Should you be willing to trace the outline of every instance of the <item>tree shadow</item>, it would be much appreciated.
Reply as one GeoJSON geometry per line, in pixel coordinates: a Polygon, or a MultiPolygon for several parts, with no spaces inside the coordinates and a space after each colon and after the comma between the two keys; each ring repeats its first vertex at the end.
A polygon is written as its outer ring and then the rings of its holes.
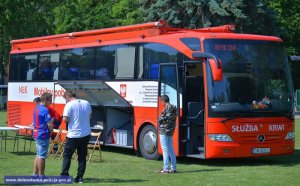
{"type": "Polygon", "coordinates": [[[177,174],[180,174],[191,173],[206,172],[223,171],[222,170],[224,169],[200,169],[198,170],[183,171],[179,171],[175,173],[177,174]]]}
{"type": "Polygon", "coordinates": [[[148,181],[150,180],[134,179],[127,179],[111,178],[107,179],[93,178],[84,178],[84,182],[87,183],[139,183],[148,181]]]}
{"type": "Polygon", "coordinates": [[[33,152],[9,152],[12,154],[19,156],[23,156],[30,155],[31,156],[37,154],[33,152]]]}
{"type": "Polygon", "coordinates": [[[300,150],[296,148],[294,154],[290,155],[280,156],[257,157],[245,158],[239,158],[219,159],[209,159],[205,160],[201,159],[191,158],[184,157],[178,158],[178,162],[182,164],[196,164],[210,166],[224,167],[245,166],[258,166],[273,165],[286,167],[299,165],[300,163],[300,150]]]}
{"type": "Polygon", "coordinates": [[[118,153],[126,155],[134,155],[132,156],[136,155],[135,151],[132,149],[123,148],[110,146],[101,146],[102,151],[105,151],[114,153],[118,153]]]}

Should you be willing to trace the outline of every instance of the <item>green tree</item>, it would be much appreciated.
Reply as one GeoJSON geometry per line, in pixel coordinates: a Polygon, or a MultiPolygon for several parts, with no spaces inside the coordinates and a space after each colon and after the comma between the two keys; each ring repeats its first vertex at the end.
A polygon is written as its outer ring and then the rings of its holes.
{"type": "MultiPolygon", "coordinates": [[[[300,44],[299,46],[300,40],[300,0],[273,0],[268,3],[269,7],[273,9],[277,14],[278,16],[278,22],[280,29],[280,35],[282,39],[283,39],[288,50],[289,55],[300,55],[300,44]]],[[[300,89],[300,63],[298,62],[293,62],[292,64],[291,62],[291,67],[294,85],[295,89],[300,89]]]]}
{"type": "Polygon", "coordinates": [[[152,21],[161,19],[165,19],[170,25],[177,27],[184,27],[195,28],[213,26],[218,26],[222,24],[236,24],[239,31],[244,32],[258,33],[271,34],[275,34],[275,15],[266,5],[264,0],[209,0],[159,0],[155,1],[151,0],[142,0],[143,4],[142,9],[147,21],[152,21]]]}
{"type": "Polygon", "coordinates": [[[120,0],[113,4],[113,5],[111,13],[112,18],[115,20],[115,26],[120,26],[134,24],[143,22],[143,15],[140,9],[141,4],[139,0],[120,0]]]}
{"type": "Polygon", "coordinates": [[[53,27],[48,25],[53,21],[52,7],[56,5],[57,1],[55,0],[32,0],[28,1],[22,0],[2,0],[0,3],[0,54],[0,72],[1,76],[0,79],[0,84],[4,83],[5,68],[7,64],[9,55],[10,47],[10,41],[14,39],[33,37],[52,34],[53,32],[53,27]]]}
{"type": "Polygon", "coordinates": [[[61,33],[79,31],[86,30],[104,28],[123,25],[134,24],[142,21],[142,15],[139,9],[140,4],[138,0],[67,0],[66,2],[62,3],[54,9],[55,16],[55,20],[54,24],[56,28],[55,30],[56,34],[61,33]]]}

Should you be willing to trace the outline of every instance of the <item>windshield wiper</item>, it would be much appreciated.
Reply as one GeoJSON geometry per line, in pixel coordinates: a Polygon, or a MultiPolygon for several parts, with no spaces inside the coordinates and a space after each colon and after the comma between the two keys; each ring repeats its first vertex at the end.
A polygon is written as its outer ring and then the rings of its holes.
{"type": "Polygon", "coordinates": [[[274,111],[256,111],[253,113],[269,113],[274,114],[275,117],[279,117],[281,116],[285,117],[291,121],[294,121],[294,118],[292,112],[289,112],[285,114],[282,113],[284,112],[274,111]]]}
{"type": "Polygon", "coordinates": [[[290,120],[290,121],[294,121],[294,118],[292,113],[290,112],[284,115],[282,112],[270,111],[253,111],[255,112],[243,113],[235,113],[234,115],[220,121],[223,123],[226,123],[228,121],[239,118],[248,117],[270,117],[270,116],[263,114],[265,113],[269,113],[274,114],[275,117],[282,116],[283,116],[290,120]],[[256,113],[258,114],[255,114],[256,113]]]}
{"type": "Polygon", "coordinates": [[[249,113],[235,113],[234,115],[220,121],[223,123],[227,122],[227,121],[239,118],[248,117],[253,117],[253,115],[249,115],[249,113]]]}

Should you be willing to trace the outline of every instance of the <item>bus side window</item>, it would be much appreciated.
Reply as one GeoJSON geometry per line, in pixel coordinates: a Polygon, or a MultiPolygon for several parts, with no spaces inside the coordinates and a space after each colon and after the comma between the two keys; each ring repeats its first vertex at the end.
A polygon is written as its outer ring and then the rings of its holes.
{"type": "Polygon", "coordinates": [[[132,79],[134,78],[134,74],[135,56],[135,47],[128,47],[126,48],[120,48],[116,50],[115,59],[115,69],[114,69],[116,77],[115,75],[116,80],[117,79],[132,79]]]}
{"type": "Polygon", "coordinates": [[[59,75],[61,80],[90,80],[94,79],[94,58],[95,48],[74,48],[76,49],[66,50],[61,52],[61,64],[60,75],[59,75]]]}
{"type": "Polygon", "coordinates": [[[136,48],[134,46],[123,44],[119,44],[121,45],[113,45],[105,46],[97,48],[96,59],[95,79],[99,80],[120,79],[134,79],[135,61],[136,48]]]}
{"type": "Polygon", "coordinates": [[[15,54],[17,55],[12,55],[10,63],[10,78],[9,76],[10,81],[32,81],[37,79],[37,54],[26,54],[28,55],[20,54],[15,54]]]}
{"type": "Polygon", "coordinates": [[[162,63],[177,63],[178,61],[177,57],[178,53],[179,52],[175,49],[169,46],[163,44],[157,43],[148,43],[143,45],[143,56],[144,64],[143,75],[143,79],[152,79],[157,80],[158,78],[158,74],[159,64],[162,63]]]}
{"type": "Polygon", "coordinates": [[[115,52],[116,48],[115,45],[111,45],[113,46],[105,46],[97,48],[96,56],[96,60],[95,79],[98,80],[107,80],[114,79],[115,75],[114,76],[115,57],[115,52]]]}
{"type": "Polygon", "coordinates": [[[39,66],[38,79],[41,80],[58,80],[59,61],[59,58],[60,56],[58,52],[54,52],[52,53],[44,53],[39,55],[39,66]]]}

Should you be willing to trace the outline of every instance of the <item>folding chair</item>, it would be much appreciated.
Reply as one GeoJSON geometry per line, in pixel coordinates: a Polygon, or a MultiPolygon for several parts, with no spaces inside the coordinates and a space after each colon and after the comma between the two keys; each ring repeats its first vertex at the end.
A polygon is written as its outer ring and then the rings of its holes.
{"type": "MultiPolygon", "coordinates": [[[[62,133],[61,129],[53,129],[53,132],[57,134],[56,135],[54,139],[49,141],[51,142],[50,143],[47,156],[51,155],[50,154],[54,149],[55,145],[59,145],[59,144],[61,140],[61,133],[62,133]]],[[[55,152],[54,156],[56,154],[55,152]]]]}
{"type": "Polygon", "coordinates": [[[89,141],[89,144],[93,144],[93,148],[91,153],[89,154],[87,160],[88,158],[88,163],[90,162],[93,156],[93,154],[96,148],[97,147],[99,151],[99,157],[100,161],[102,161],[101,146],[100,141],[101,131],[99,132],[93,132],[91,133],[91,137],[96,137],[96,141],[89,141]]]}
{"type": "Polygon", "coordinates": [[[58,149],[54,156],[55,159],[60,151],[60,153],[61,153],[59,157],[59,159],[61,159],[63,155],[64,151],[64,147],[66,140],[67,134],[67,130],[61,130],[61,139],[59,144],[58,145],[58,149]]]}

